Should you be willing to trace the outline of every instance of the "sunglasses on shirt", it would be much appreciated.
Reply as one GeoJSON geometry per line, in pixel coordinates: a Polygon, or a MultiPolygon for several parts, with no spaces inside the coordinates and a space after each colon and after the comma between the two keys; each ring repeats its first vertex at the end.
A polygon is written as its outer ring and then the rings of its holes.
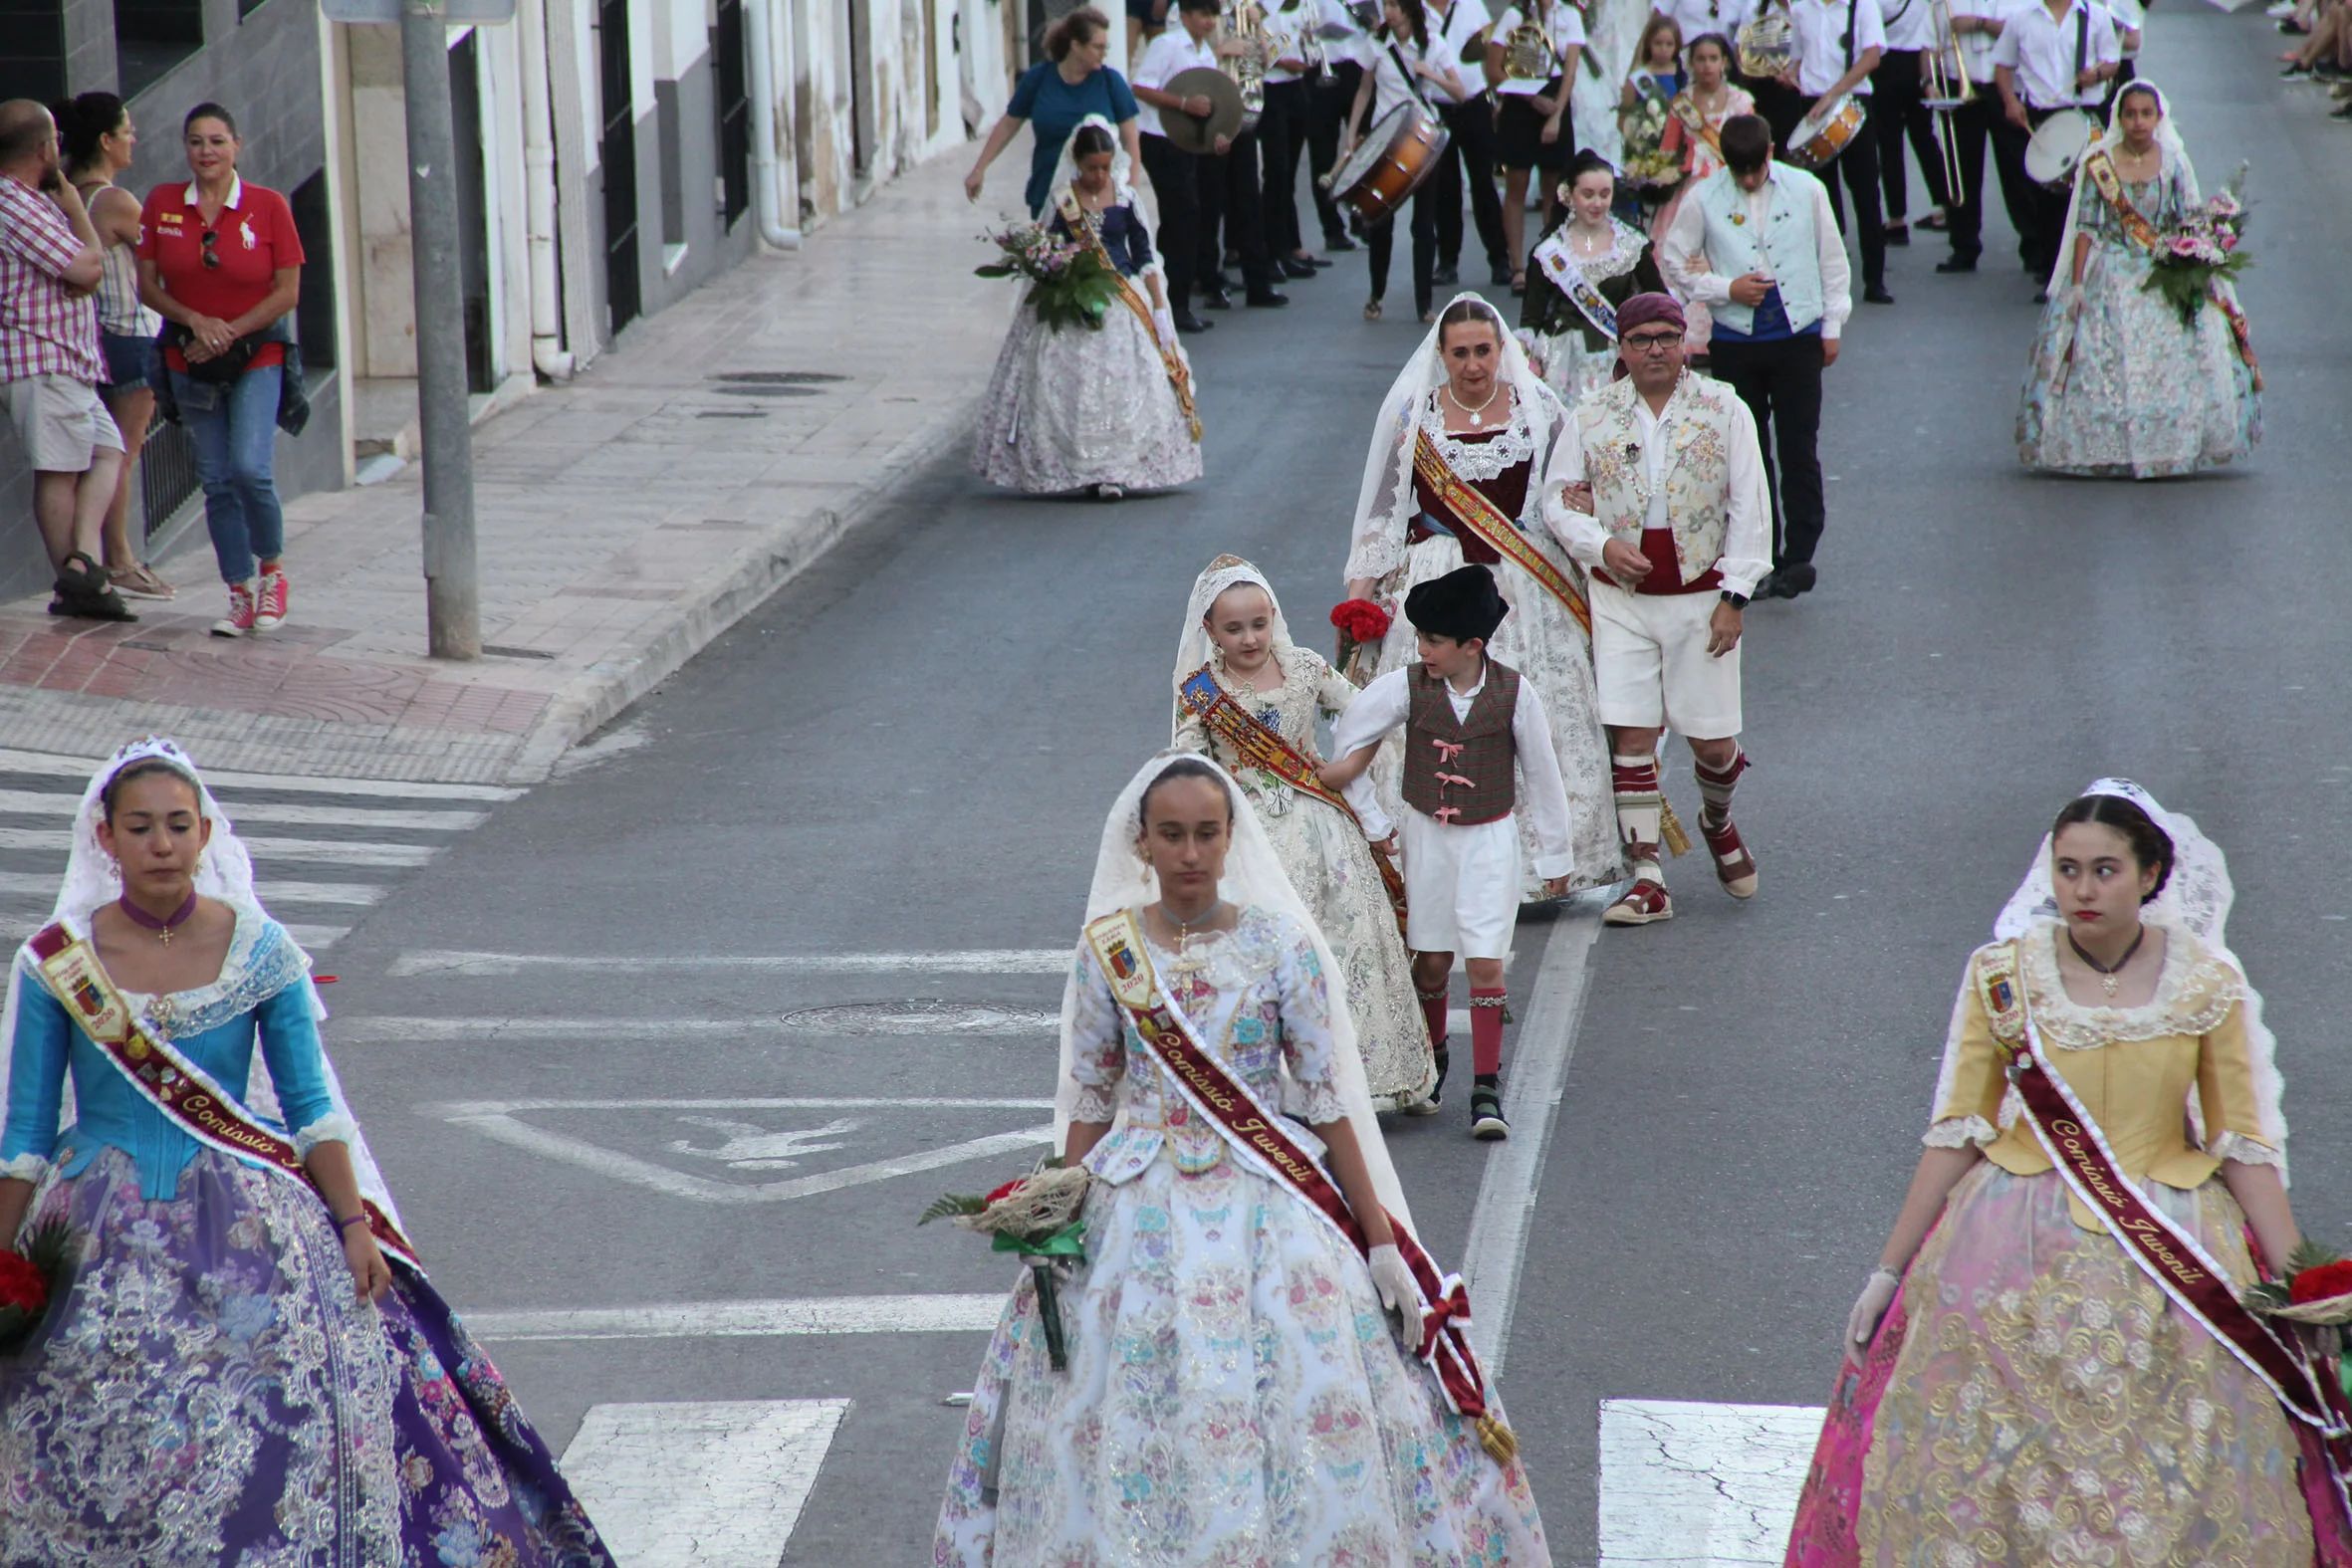
{"type": "Polygon", "coordinates": [[[223,264],[215,248],[218,240],[218,233],[216,229],[207,229],[201,233],[201,264],[206,270],[217,269],[223,264]]]}

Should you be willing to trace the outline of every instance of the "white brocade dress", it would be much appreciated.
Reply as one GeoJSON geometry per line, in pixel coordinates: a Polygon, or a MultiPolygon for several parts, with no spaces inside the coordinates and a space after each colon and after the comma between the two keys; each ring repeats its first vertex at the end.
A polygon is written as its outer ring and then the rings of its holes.
{"type": "MultiPolygon", "coordinates": [[[[1352,815],[1259,769],[1248,768],[1197,719],[1179,709],[1174,745],[1209,755],[1236,776],[1290,878],[1327,941],[1340,970],[1373,1104],[1385,1111],[1425,1099],[1435,1080],[1434,1059],[1411,980],[1409,954],[1369,844],[1352,815]]],[[[1286,681],[1279,691],[1255,691],[1229,677],[1220,656],[1209,663],[1221,687],[1258,719],[1311,759],[1320,756],[1315,740],[1318,716],[1343,714],[1357,690],[1312,651],[1293,644],[1277,654],[1286,681]]]]}
{"type": "MultiPolygon", "coordinates": [[[[1533,684],[1545,707],[1568,804],[1574,862],[1571,890],[1609,885],[1625,876],[1605,732],[1599,719],[1588,633],[1557,598],[1519,566],[1501,560],[1490,566],[1511,609],[1487,647],[1490,654],[1533,684]]],[[[1447,433],[1433,394],[1420,411],[1420,421],[1455,474],[1516,520],[1523,536],[1578,584],[1584,575],[1538,522],[1538,481],[1553,443],[1564,434],[1567,412],[1546,389],[1540,410],[1516,404],[1507,426],[1489,438],[1447,433]]],[[[1344,574],[1376,579],[1375,596],[1393,619],[1372,676],[1418,662],[1416,640],[1402,607],[1410,588],[1463,566],[1463,544],[1449,532],[1419,538],[1416,517],[1428,500],[1419,482],[1405,490],[1384,479],[1370,527],[1360,525],[1344,574]]],[[[1382,808],[1396,822],[1406,808],[1398,782],[1402,756],[1402,730],[1383,743],[1371,773],[1382,808]]],[[[1524,902],[1544,899],[1530,814],[1520,812],[1524,902]]],[[[1411,442],[1410,427],[1398,438],[1411,442]]]]}
{"type": "MultiPolygon", "coordinates": [[[[1047,327],[1026,303],[1017,310],[984,400],[973,452],[973,469],[992,483],[1029,494],[1061,493],[1109,483],[1131,490],[1165,489],[1197,479],[1202,471],[1201,451],[1171,383],[1153,332],[1127,305],[1113,301],[1098,330],[1047,327]]],[[[1121,205],[1097,215],[1109,254],[1133,283],[1150,244],[1135,207],[1121,205]]]]}
{"type": "MultiPolygon", "coordinates": [[[[1195,1119],[1119,1010],[1089,949],[1079,950],[1076,1026],[1079,1119],[1125,1118],[1086,1158],[1097,1178],[1084,1212],[1087,1257],[1061,1289],[1068,1370],[1051,1371],[1026,1271],[985,1355],[938,1522],[933,1564],[1015,1568],[1490,1568],[1549,1564],[1538,1512],[1520,1462],[1498,1466],[1467,1423],[1446,1409],[1432,1376],[1398,1344],[1361,1257],[1289,1189],[1236,1164],[1219,1132],[1195,1119]]],[[[1311,1122],[1340,1119],[1325,988],[1309,938],[1293,920],[1249,906],[1234,932],[1193,942],[1181,957],[1153,945],[1150,961],[1207,1047],[1262,1098],[1311,1122]]]]}

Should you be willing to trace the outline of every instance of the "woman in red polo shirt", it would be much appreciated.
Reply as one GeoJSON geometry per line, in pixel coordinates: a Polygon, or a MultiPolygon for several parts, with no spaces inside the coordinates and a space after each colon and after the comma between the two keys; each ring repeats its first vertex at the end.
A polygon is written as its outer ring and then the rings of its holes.
{"type": "Polygon", "coordinates": [[[144,200],[138,264],[140,299],[170,323],[163,360],[179,415],[195,446],[209,532],[230,597],[229,613],[211,627],[215,634],[233,637],[277,628],[288,614],[288,583],[282,567],[283,514],[274,481],[273,456],[290,316],[299,298],[302,251],[288,204],[280,193],[241,181],[235,168],[242,143],[229,111],[208,102],[189,112],[182,129],[192,180],[157,186],[144,200]]]}

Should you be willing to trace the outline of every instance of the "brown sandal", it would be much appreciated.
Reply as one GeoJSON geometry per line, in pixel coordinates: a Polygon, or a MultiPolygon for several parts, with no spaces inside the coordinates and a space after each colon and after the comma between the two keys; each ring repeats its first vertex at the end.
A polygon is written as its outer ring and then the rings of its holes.
{"type": "Polygon", "coordinates": [[[1376,323],[1382,319],[1383,311],[1383,302],[1377,298],[1367,301],[1363,311],[1363,320],[1368,323],[1376,323]]]}

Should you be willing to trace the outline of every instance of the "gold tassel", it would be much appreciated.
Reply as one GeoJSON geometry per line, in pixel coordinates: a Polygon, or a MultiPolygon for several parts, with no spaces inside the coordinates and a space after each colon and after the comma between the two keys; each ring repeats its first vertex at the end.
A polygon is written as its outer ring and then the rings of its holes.
{"type": "Polygon", "coordinates": [[[1661,836],[1665,846],[1673,857],[1679,858],[1688,852],[1692,846],[1688,833],[1676,814],[1670,802],[1661,794],[1660,798],[1661,816],[1661,836]]]}
{"type": "Polygon", "coordinates": [[[1474,1423],[1482,1445],[1499,1465],[1510,1465],[1519,1453],[1516,1436],[1508,1426],[1491,1414],[1481,1414],[1474,1423]]]}

